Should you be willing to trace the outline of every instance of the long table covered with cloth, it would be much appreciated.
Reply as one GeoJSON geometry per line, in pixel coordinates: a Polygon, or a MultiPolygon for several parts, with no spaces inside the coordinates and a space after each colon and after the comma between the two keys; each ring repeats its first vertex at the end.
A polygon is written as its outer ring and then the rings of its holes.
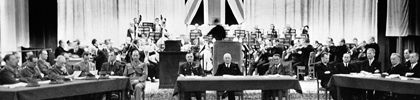
{"type": "Polygon", "coordinates": [[[341,87],[352,88],[364,89],[373,90],[385,91],[402,94],[413,94],[420,95],[420,80],[416,79],[412,80],[402,80],[399,78],[393,78],[373,77],[365,77],[356,75],[344,74],[337,74],[332,76],[329,82],[328,86],[331,87],[336,87],[337,92],[337,96],[339,100],[341,99],[340,90],[341,87]]]}
{"type": "Polygon", "coordinates": [[[39,87],[26,87],[24,86],[11,88],[9,87],[0,86],[0,100],[36,100],[49,99],[69,97],[89,94],[102,93],[106,92],[119,91],[121,94],[120,99],[126,99],[127,97],[126,92],[130,89],[131,89],[129,81],[129,78],[112,78],[112,79],[90,80],[75,80],[61,84],[42,84],[41,83],[39,87]]]}
{"type": "Polygon", "coordinates": [[[297,91],[295,92],[302,93],[302,90],[299,81],[295,78],[288,76],[208,76],[204,77],[198,76],[185,76],[183,77],[178,77],[176,83],[174,91],[174,95],[179,95],[180,100],[184,100],[184,96],[185,92],[198,91],[214,90],[219,91],[229,90],[233,91],[244,90],[276,90],[293,89],[297,91]]]}

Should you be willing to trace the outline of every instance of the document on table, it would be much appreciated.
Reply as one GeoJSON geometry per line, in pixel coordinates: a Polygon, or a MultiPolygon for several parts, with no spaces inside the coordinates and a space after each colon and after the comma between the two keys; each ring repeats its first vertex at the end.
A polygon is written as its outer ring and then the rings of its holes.
{"type": "Polygon", "coordinates": [[[27,83],[19,82],[20,83],[10,84],[0,86],[0,87],[13,88],[20,87],[24,87],[28,84],[27,83]]]}

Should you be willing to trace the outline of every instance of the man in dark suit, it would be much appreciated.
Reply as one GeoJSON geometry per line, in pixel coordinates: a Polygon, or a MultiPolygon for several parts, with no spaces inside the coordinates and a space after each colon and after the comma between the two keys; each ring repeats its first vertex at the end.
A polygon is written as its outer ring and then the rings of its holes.
{"type": "MultiPolygon", "coordinates": [[[[188,53],[187,55],[186,53],[186,60],[187,62],[180,65],[178,74],[180,75],[178,76],[204,76],[204,71],[199,64],[199,63],[194,62],[194,57],[192,53],[188,53]]],[[[190,92],[185,94],[187,100],[191,100],[191,94],[194,94],[196,99],[199,100],[201,100],[201,94],[205,92],[201,91],[198,91],[200,92],[190,92]]]]}
{"type": "Polygon", "coordinates": [[[329,53],[325,53],[321,55],[321,63],[316,64],[315,66],[315,70],[317,77],[317,78],[321,80],[321,85],[323,88],[327,88],[328,81],[329,81],[331,77],[335,70],[334,66],[329,62],[330,56],[330,54],[329,53]]]}
{"type": "Polygon", "coordinates": [[[37,64],[38,67],[43,74],[46,75],[49,73],[48,70],[49,68],[50,70],[51,66],[49,62],[47,62],[48,56],[48,52],[46,50],[42,50],[40,54],[39,53],[39,58],[37,64]]]}
{"type": "Polygon", "coordinates": [[[375,59],[378,59],[380,50],[379,47],[379,45],[375,42],[375,38],[373,37],[371,37],[368,42],[369,43],[365,45],[365,48],[372,48],[376,50],[375,55],[375,59]]]}
{"type": "MultiPolygon", "coordinates": [[[[217,70],[215,74],[215,76],[230,75],[242,75],[242,72],[241,72],[239,67],[238,64],[236,64],[230,61],[232,60],[231,55],[232,54],[227,53],[226,54],[225,53],[223,57],[224,59],[224,63],[218,65],[217,70]]],[[[227,93],[226,91],[222,97],[226,97],[226,95],[228,96],[228,100],[235,100],[234,91],[227,91],[227,93]]]]}
{"type": "Polygon", "coordinates": [[[404,62],[403,61],[405,67],[406,66],[410,66],[411,64],[409,59],[410,57],[410,53],[412,53],[412,51],[408,49],[405,49],[404,52],[404,60],[403,58],[404,62]]]}
{"type": "MultiPolygon", "coordinates": [[[[339,74],[345,74],[356,73],[360,72],[360,68],[357,66],[351,63],[350,62],[351,57],[349,53],[345,53],[342,57],[342,63],[337,63],[336,66],[336,73],[339,74]]],[[[342,92],[341,93],[343,100],[357,100],[361,99],[362,91],[357,89],[351,88],[342,88],[342,92]]]]}
{"type": "MultiPolygon", "coordinates": [[[[395,74],[399,74],[400,76],[404,76],[406,72],[408,69],[409,68],[403,65],[405,64],[401,63],[402,58],[400,54],[396,53],[392,53],[390,57],[391,66],[388,70],[384,71],[384,73],[382,74],[388,75],[395,74]]],[[[389,92],[381,91],[377,91],[376,89],[374,96],[375,94],[375,99],[380,100],[388,100],[392,97],[389,97],[389,92]]],[[[393,96],[398,97],[404,97],[404,95],[400,95],[400,94],[393,93],[393,96]]],[[[404,100],[406,99],[402,99],[400,100],[404,100]]],[[[405,97],[407,97],[406,95],[405,97]]]]}
{"type": "Polygon", "coordinates": [[[124,69],[125,67],[123,63],[119,61],[116,60],[116,55],[117,57],[118,53],[113,51],[109,53],[109,58],[108,62],[106,62],[102,64],[102,69],[101,67],[100,73],[104,73],[110,75],[123,76],[124,69]]]}
{"type": "Polygon", "coordinates": [[[413,77],[420,78],[420,65],[418,64],[419,54],[417,53],[411,53],[410,56],[410,66],[406,66],[408,67],[408,72],[407,70],[406,76],[411,77],[413,77]]]}
{"type": "Polygon", "coordinates": [[[210,30],[208,34],[207,33],[207,37],[209,35],[213,35],[211,36],[217,40],[224,40],[222,39],[226,38],[226,31],[223,26],[222,27],[219,23],[219,21],[220,20],[216,19],[215,18],[214,23],[216,26],[210,30]]]}
{"type": "MultiPolygon", "coordinates": [[[[270,62],[271,64],[269,68],[265,74],[266,75],[277,75],[275,74],[284,75],[294,75],[292,70],[291,70],[290,66],[284,65],[281,62],[282,60],[279,54],[274,54],[271,61],[270,62]]],[[[286,90],[262,90],[263,100],[275,100],[275,95],[279,95],[278,96],[280,100],[285,96],[286,92],[286,90]]]]}
{"type": "Polygon", "coordinates": [[[59,46],[55,49],[55,55],[54,53],[55,57],[56,57],[60,55],[64,55],[62,54],[69,52],[67,51],[62,47],[64,47],[64,43],[61,39],[59,42],[59,46]]]}
{"type": "MultiPolygon", "coordinates": [[[[365,72],[374,73],[378,73],[380,72],[381,64],[381,63],[376,60],[375,57],[375,49],[371,48],[368,48],[367,51],[367,60],[366,60],[361,63],[361,68],[362,66],[361,70],[365,72]]],[[[366,92],[366,96],[368,100],[373,100],[374,98],[373,93],[375,92],[371,90],[365,90],[366,92]]]]}
{"type": "Polygon", "coordinates": [[[16,56],[11,54],[7,54],[3,59],[3,60],[6,64],[0,71],[0,85],[8,84],[12,84],[17,83],[20,81],[26,81],[22,79],[21,78],[20,80],[21,76],[17,68],[18,68],[18,60],[16,56]]]}

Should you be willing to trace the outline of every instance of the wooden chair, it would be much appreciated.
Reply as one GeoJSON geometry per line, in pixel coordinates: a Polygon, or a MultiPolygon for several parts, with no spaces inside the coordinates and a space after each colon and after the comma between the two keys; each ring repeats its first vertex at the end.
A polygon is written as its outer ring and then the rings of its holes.
{"type": "Polygon", "coordinates": [[[315,54],[317,53],[313,52],[310,52],[309,58],[308,61],[308,73],[313,80],[315,77],[315,73],[316,75],[315,70],[315,63],[316,65],[315,60],[315,54]]]}
{"type": "Polygon", "coordinates": [[[321,82],[320,79],[317,78],[316,80],[317,86],[317,100],[320,100],[320,91],[324,91],[324,93],[326,96],[325,95],[325,100],[330,100],[331,98],[329,95],[329,93],[327,89],[322,87],[320,83],[321,82]]]}
{"type": "MultiPolygon", "coordinates": [[[[238,92],[235,91],[234,93],[235,97],[239,97],[240,100],[244,100],[244,95],[243,91],[236,91],[238,92]]],[[[221,100],[222,94],[223,96],[223,91],[217,91],[217,93],[215,94],[217,94],[216,98],[218,98],[215,100],[221,100]]]]}
{"type": "Polygon", "coordinates": [[[297,79],[300,79],[301,75],[304,77],[305,75],[305,68],[306,70],[305,66],[295,66],[297,67],[296,70],[297,79]]]}

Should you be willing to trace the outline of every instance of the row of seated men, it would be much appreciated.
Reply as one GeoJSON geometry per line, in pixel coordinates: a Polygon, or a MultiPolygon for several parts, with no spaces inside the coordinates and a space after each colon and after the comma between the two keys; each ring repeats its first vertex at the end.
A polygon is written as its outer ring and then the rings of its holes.
{"type": "MultiPolygon", "coordinates": [[[[96,70],[95,64],[90,61],[91,57],[90,53],[86,52],[82,54],[83,60],[75,65],[71,65],[67,63],[67,59],[62,55],[57,56],[55,65],[51,65],[45,61],[48,57],[47,51],[42,51],[39,56],[39,60],[36,56],[30,56],[28,60],[21,69],[19,69],[17,56],[11,54],[7,54],[3,59],[6,64],[0,71],[0,85],[8,84],[12,84],[20,82],[27,82],[45,80],[60,81],[65,81],[75,77],[71,75],[76,71],[81,71],[80,77],[89,76],[95,74],[91,72],[96,70]]],[[[134,49],[130,54],[131,58],[129,63],[124,63],[116,60],[117,52],[109,52],[109,60],[102,65],[101,70],[99,70],[99,74],[105,74],[119,76],[126,76],[130,78],[130,82],[133,88],[133,89],[130,93],[134,95],[135,100],[142,100],[143,91],[145,86],[145,82],[147,78],[148,73],[147,62],[140,61],[140,51],[134,49]]],[[[98,98],[103,98],[106,97],[102,95],[98,98]]],[[[112,96],[108,95],[108,100],[112,96]]],[[[148,56],[146,53],[146,57],[148,56]]]]}
{"type": "MultiPolygon", "coordinates": [[[[180,65],[179,72],[179,76],[203,76],[205,75],[204,71],[198,62],[194,62],[194,54],[190,53],[186,55],[186,60],[187,62],[180,65]]],[[[229,75],[243,75],[243,73],[240,69],[239,65],[236,63],[232,62],[232,58],[230,54],[226,53],[223,57],[224,62],[218,65],[217,70],[214,75],[216,76],[229,75]]],[[[265,75],[273,75],[277,74],[284,75],[294,75],[292,70],[291,70],[290,66],[281,64],[282,60],[282,59],[280,55],[278,54],[274,54],[270,59],[270,67],[265,73],[265,75]]],[[[285,95],[286,90],[263,90],[263,100],[274,100],[275,96],[284,97],[285,95]]],[[[225,98],[228,97],[228,100],[235,100],[235,92],[243,92],[241,91],[218,91],[218,92],[223,94],[221,98],[225,98]]],[[[201,100],[201,94],[206,92],[202,91],[196,91],[198,92],[194,92],[186,93],[186,99],[189,100],[191,99],[191,95],[194,94],[197,100],[201,100]]]]}
{"type": "MultiPolygon", "coordinates": [[[[330,60],[330,54],[326,53],[322,54],[321,63],[315,65],[315,69],[317,76],[317,78],[321,80],[321,86],[328,89],[330,91],[333,98],[336,99],[336,89],[333,87],[328,87],[327,85],[330,79],[333,74],[346,74],[363,72],[376,73],[381,73],[386,75],[397,74],[401,76],[414,77],[420,78],[420,65],[417,64],[419,56],[418,53],[413,53],[409,54],[409,62],[401,62],[402,60],[400,54],[394,53],[390,56],[391,66],[386,70],[381,71],[381,65],[382,63],[375,59],[375,49],[369,48],[367,51],[367,59],[359,64],[353,63],[350,62],[350,53],[345,53],[342,58],[342,63],[330,63],[329,58],[330,60]]],[[[342,88],[341,96],[345,100],[381,100],[390,99],[395,100],[393,99],[402,100],[413,100],[420,99],[420,96],[401,94],[395,94],[395,93],[391,96],[389,92],[384,91],[368,90],[357,89],[351,88],[342,88]]]]}

